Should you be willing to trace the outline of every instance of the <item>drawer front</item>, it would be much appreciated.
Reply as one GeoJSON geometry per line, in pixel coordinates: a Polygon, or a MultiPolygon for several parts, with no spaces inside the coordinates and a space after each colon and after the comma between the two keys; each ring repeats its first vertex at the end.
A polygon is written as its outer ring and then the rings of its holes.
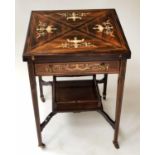
{"type": "Polygon", "coordinates": [[[87,75],[92,74],[113,73],[118,73],[119,71],[119,61],[106,61],[102,62],[82,62],[74,63],[51,63],[35,64],[35,74],[38,75],[72,75],[87,75]]]}

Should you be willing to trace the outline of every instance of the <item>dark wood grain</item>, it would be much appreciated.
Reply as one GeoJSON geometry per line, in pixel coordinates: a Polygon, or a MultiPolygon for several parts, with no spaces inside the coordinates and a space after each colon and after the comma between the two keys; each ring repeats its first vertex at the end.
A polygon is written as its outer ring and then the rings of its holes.
{"type": "Polygon", "coordinates": [[[46,76],[55,75],[59,76],[62,75],[90,75],[94,73],[97,74],[109,73],[113,74],[115,73],[119,73],[119,61],[104,61],[100,62],[81,62],[69,63],[71,62],[65,63],[47,63],[41,64],[43,63],[35,64],[35,74],[39,76],[42,75],[46,76]]]}
{"type": "Polygon", "coordinates": [[[28,64],[29,77],[31,89],[32,99],[33,106],[35,119],[37,132],[38,141],[38,145],[42,147],[45,147],[45,144],[43,144],[42,139],[41,133],[40,122],[39,108],[38,103],[37,92],[36,83],[36,79],[35,77],[33,64],[34,63],[30,62],[28,64]]]}
{"type": "Polygon", "coordinates": [[[95,84],[92,80],[86,80],[84,81],[57,81],[56,84],[56,89],[55,87],[56,93],[55,102],[54,102],[56,105],[56,111],[77,111],[94,110],[99,109],[101,108],[101,104],[99,99],[98,96],[98,92],[96,91],[95,84]]]}
{"type": "Polygon", "coordinates": [[[23,59],[26,60],[30,59],[35,58],[35,61],[44,59],[48,59],[52,58],[51,62],[54,57],[59,56],[59,61],[62,56],[62,61],[69,55],[76,58],[83,58],[88,57],[93,54],[95,56],[100,55],[103,59],[105,55],[107,57],[109,56],[114,59],[125,58],[130,58],[131,53],[116,13],[114,9],[104,9],[100,10],[72,10],[50,11],[32,11],[30,22],[23,55],[23,59]]]}
{"type": "Polygon", "coordinates": [[[126,62],[131,56],[130,48],[129,47],[116,12],[114,9],[96,9],[94,10],[90,9],[88,10],[72,10],[40,11],[32,11],[29,24],[23,55],[23,60],[28,62],[28,67],[31,90],[33,107],[34,111],[39,146],[45,146],[42,141],[41,132],[55,114],[59,112],[73,112],[91,110],[100,112],[108,122],[115,130],[113,143],[116,148],[119,148],[118,137],[123,95],[126,66],[126,62]],[[103,98],[106,99],[107,83],[108,74],[118,74],[117,97],[115,117],[115,121],[112,120],[108,114],[104,110],[98,85],[100,83],[104,84],[103,91],[103,98]],[[39,109],[37,95],[36,76],[39,76],[40,95],[42,100],[44,101],[43,89],[43,85],[47,85],[52,87],[52,108],[50,113],[40,125],[39,109]],[[93,76],[93,80],[71,81],[57,81],[57,76],[61,77],[84,76],[88,75],[93,76]],[[46,82],[42,80],[42,76],[53,76],[53,81],[46,82]],[[96,74],[103,74],[106,76],[100,80],[96,80],[96,74]]]}
{"type": "Polygon", "coordinates": [[[124,84],[126,69],[126,60],[122,61],[121,60],[120,71],[118,78],[117,91],[116,109],[115,116],[115,129],[114,138],[113,142],[116,148],[118,149],[119,147],[118,138],[119,128],[120,120],[122,105],[123,96],[124,84]]]}
{"type": "Polygon", "coordinates": [[[40,97],[43,103],[44,101],[45,103],[45,98],[43,92],[43,88],[42,81],[43,81],[41,76],[39,76],[39,83],[40,93],[40,97]]]}

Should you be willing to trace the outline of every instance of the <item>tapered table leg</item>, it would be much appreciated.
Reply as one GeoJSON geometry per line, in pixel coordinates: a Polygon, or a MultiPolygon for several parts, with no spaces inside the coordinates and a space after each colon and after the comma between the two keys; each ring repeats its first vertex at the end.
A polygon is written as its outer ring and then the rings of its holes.
{"type": "Polygon", "coordinates": [[[118,77],[117,92],[117,98],[116,105],[115,120],[115,127],[114,138],[113,143],[114,145],[118,150],[119,146],[118,140],[119,128],[120,120],[122,105],[123,94],[124,86],[125,75],[126,69],[126,60],[122,60],[120,66],[120,71],[118,77]]]}
{"type": "Polygon", "coordinates": [[[31,89],[32,100],[34,112],[36,127],[37,131],[38,143],[39,146],[43,147],[45,146],[42,141],[41,130],[40,123],[39,108],[38,104],[37,91],[36,84],[36,80],[34,72],[34,69],[33,62],[28,62],[28,64],[29,77],[31,89]]]}
{"type": "Polygon", "coordinates": [[[43,103],[44,101],[45,103],[45,98],[43,92],[42,77],[40,75],[39,78],[39,83],[40,93],[40,97],[43,103]]]}
{"type": "Polygon", "coordinates": [[[108,75],[109,74],[104,74],[104,78],[103,89],[103,99],[106,100],[107,85],[108,75]]]}

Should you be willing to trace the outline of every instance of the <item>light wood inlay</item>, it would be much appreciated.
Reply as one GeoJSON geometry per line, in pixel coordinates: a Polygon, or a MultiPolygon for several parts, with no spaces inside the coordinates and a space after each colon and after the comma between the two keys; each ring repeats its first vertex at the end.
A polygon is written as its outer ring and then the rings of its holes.
{"type": "Polygon", "coordinates": [[[83,56],[91,53],[96,54],[101,54],[104,59],[104,55],[111,57],[115,57],[119,54],[126,58],[130,57],[130,52],[122,30],[119,23],[116,12],[112,9],[102,9],[100,10],[79,10],[45,11],[36,11],[32,12],[31,16],[30,25],[28,32],[27,38],[24,51],[24,58],[27,59],[30,55],[38,56],[42,55],[50,57],[54,55],[62,56],[64,54],[75,54],[73,53],[83,54],[80,56],[83,56]]]}
{"type": "Polygon", "coordinates": [[[103,62],[96,62],[92,63],[88,62],[68,63],[53,63],[39,64],[35,64],[35,74],[38,75],[61,75],[65,74],[70,75],[89,74],[96,73],[100,74],[107,73],[118,73],[119,71],[119,61],[107,61],[103,62]]]}

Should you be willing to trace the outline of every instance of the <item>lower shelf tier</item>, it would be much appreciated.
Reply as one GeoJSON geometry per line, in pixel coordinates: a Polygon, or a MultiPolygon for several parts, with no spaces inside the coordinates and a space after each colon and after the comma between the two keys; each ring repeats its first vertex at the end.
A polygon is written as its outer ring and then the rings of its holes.
{"type": "Polygon", "coordinates": [[[53,102],[54,110],[57,111],[63,112],[66,111],[78,111],[93,110],[97,110],[102,108],[102,105],[100,99],[100,95],[98,89],[98,87],[93,80],[80,80],[78,81],[56,81],[55,84],[55,101],[53,102]]]}

